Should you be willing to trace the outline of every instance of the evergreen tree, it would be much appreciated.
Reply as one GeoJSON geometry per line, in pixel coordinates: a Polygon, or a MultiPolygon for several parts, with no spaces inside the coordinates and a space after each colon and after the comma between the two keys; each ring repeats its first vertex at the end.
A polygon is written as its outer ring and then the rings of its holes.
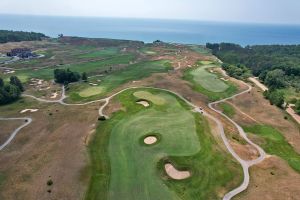
{"type": "Polygon", "coordinates": [[[82,75],[81,79],[86,82],[88,78],[86,72],[83,72],[82,75]]]}
{"type": "Polygon", "coordinates": [[[17,76],[11,76],[10,79],[10,84],[13,85],[17,86],[21,92],[24,92],[25,91],[23,86],[21,82],[17,76]]]}

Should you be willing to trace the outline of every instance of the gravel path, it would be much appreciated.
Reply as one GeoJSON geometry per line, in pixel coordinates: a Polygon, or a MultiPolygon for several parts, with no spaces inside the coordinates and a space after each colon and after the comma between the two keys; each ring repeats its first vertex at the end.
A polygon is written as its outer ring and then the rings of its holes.
{"type": "Polygon", "coordinates": [[[0,145],[0,151],[5,148],[9,143],[10,145],[10,143],[19,132],[22,129],[27,126],[32,122],[32,118],[28,118],[30,117],[26,118],[0,118],[0,120],[8,121],[15,120],[23,120],[25,123],[24,124],[20,126],[12,132],[10,136],[4,143],[0,145]]]}

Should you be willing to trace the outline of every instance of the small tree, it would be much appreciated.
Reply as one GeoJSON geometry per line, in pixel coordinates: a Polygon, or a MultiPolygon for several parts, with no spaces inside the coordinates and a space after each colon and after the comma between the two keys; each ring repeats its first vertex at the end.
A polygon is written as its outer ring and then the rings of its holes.
{"type": "Polygon", "coordinates": [[[24,92],[24,88],[21,82],[17,76],[11,76],[10,79],[10,84],[12,85],[16,85],[14,86],[18,87],[21,92],[24,92]]]}
{"type": "Polygon", "coordinates": [[[82,75],[82,77],[81,77],[84,82],[87,82],[88,77],[87,76],[86,72],[83,72],[82,75]]]}

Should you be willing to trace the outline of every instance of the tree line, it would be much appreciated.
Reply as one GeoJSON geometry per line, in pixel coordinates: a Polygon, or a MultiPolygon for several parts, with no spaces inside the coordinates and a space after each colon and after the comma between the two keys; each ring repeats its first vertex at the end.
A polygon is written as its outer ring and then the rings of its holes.
{"type": "Polygon", "coordinates": [[[66,85],[68,85],[70,83],[79,81],[81,78],[83,81],[87,81],[88,78],[86,73],[84,71],[81,75],[77,72],[74,72],[69,69],[56,69],[55,68],[54,73],[55,82],[60,83],[66,85]]]}
{"type": "Polygon", "coordinates": [[[280,104],[284,98],[282,92],[276,90],[289,87],[295,88],[297,92],[300,92],[300,45],[256,45],[243,47],[239,45],[230,43],[225,43],[215,44],[207,43],[206,47],[212,50],[212,53],[224,62],[223,67],[228,73],[230,75],[236,78],[243,79],[247,78],[252,74],[259,77],[262,82],[269,87],[269,91],[264,94],[270,101],[270,102],[276,105],[281,106],[280,104]]]}
{"type": "Polygon", "coordinates": [[[21,82],[18,77],[14,76],[11,76],[10,79],[9,83],[5,83],[3,79],[1,77],[0,80],[0,105],[2,105],[10,103],[15,101],[20,98],[21,94],[24,90],[24,88],[21,82]]]}
{"type": "Polygon", "coordinates": [[[47,38],[47,36],[41,33],[31,32],[16,31],[0,30],[0,43],[14,42],[27,41],[31,41],[42,40],[43,38],[47,38]]]}

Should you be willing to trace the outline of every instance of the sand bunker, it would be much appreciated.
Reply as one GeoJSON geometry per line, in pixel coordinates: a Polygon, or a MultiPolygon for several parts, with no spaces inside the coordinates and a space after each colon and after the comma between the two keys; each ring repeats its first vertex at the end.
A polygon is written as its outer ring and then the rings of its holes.
{"type": "Polygon", "coordinates": [[[168,175],[169,176],[173,179],[178,180],[182,180],[190,177],[190,175],[191,175],[189,171],[178,171],[172,164],[168,163],[166,164],[165,165],[165,170],[168,175]]]}
{"type": "Polygon", "coordinates": [[[144,106],[145,107],[149,107],[150,106],[149,102],[148,102],[144,100],[139,100],[141,101],[137,101],[136,103],[144,106]]]}
{"type": "Polygon", "coordinates": [[[20,113],[33,112],[35,112],[39,110],[37,109],[25,109],[21,111],[20,112],[20,113]]]}
{"type": "Polygon", "coordinates": [[[54,94],[53,92],[50,98],[53,99],[57,98],[58,94],[56,91],[54,94]]]}
{"type": "Polygon", "coordinates": [[[150,145],[155,144],[157,142],[157,138],[154,136],[149,136],[145,138],[144,141],[145,144],[150,145]]]}

